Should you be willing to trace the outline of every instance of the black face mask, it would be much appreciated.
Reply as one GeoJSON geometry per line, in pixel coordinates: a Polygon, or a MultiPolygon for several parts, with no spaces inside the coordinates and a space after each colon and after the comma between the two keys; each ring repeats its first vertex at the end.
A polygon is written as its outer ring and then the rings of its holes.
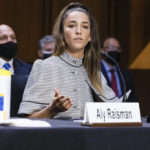
{"type": "MultiPolygon", "coordinates": [[[[114,59],[118,64],[119,62],[121,57],[121,53],[117,51],[110,51],[106,54],[108,55],[114,59]]],[[[115,65],[115,62],[106,56],[104,58],[109,64],[114,65],[115,65]]]]}
{"type": "Polygon", "coordinates": [[[17,51],[17,44],[11,41],[12,42],[3,43],[5,44],[0,44],[0,57],[3,57],[8,59],[12,59],[15,55],[17,51]]]}
{"type": "Polygon", "coordinates": [[[53,51],[48,51],[50,52],[44,51],[42,51],[43,57],[42,59],[45,59],[49,57],[53,54],[53,51]]]}
{"type": "Polygon", "coordinates": [[[43,54],[43,59],[45,59],[51,56],[53,54],[43,54]]]}

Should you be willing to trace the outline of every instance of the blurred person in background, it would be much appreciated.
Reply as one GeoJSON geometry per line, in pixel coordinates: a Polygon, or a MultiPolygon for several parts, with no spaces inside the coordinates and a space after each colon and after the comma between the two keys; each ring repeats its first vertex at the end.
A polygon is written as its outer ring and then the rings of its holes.
{"type": "Polygon", "coordinates": [[[5,69],[11,71],[11,111],[10,116],[12,117],[16,117],[17,115],[17,113],[23,93],[28,77],[29,73],[30,75],[31,68],[32,66],[23,61],[16,58],[15,58],[18,48],[16,36],[14,31],[10,26],[3,24],[1,24],[0,27],[0,69],[5,69]]]}
{"type": "Polygon", "coordinates": [[[38,51],[37,51],[39,58],[44,59],[48,58],[49,57],[53,54],[54,48],[54,39],[52,35],[47,35],[45,36],[41,39],[40,40],[38,46],[38,51]]]}
{"type": "MultiPolygon", "coordinates": [[[[119,98],[124,95],[124,84],[122,80],[121,76],[117,67],[117,66],[113,60],[108,57],[107,57],[107,55],[110,56],[112,58],[119,64],[119,62],[121,58],[121,54],[122,50],[120,46],[120,43],[116,38],[112,37],[108,37],[104,42],[101,49],[102,55],[101,66],[101,70],[107,81],[108,86],[110,86],[114,91],[119,98]],[[106,55],[103,54],[108,54],[106,55]]],[[[125,82],[126,89],[126,93],[129,90],[131,90],[131,92],[129,96],[127,101],[135,102],[138,101],[136,96],[134,86],[133,79],[129,71],[125,70],[126,69],[121,69],[121,73],[125,82]]]]}
{"type": "Polygon", "coordinates": [[[0,68],[2,69],[10,70],[12,75],[29,75],[29,74],[31,70],[31,65],[21,60],[14,58],[17,52],[18,48],[17,41],[15,33],[11,27],[7,25],[3,24],[1,24],[0,27],[0,68]]]}

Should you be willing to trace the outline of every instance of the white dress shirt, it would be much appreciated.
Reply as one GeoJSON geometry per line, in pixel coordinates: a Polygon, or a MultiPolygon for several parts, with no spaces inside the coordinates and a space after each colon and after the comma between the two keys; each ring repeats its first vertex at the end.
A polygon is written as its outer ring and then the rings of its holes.
{"type": "Polygon", "coordinates": [[[12,76],[14,73],[13,60],[12,58],[10,61],[6,61],[0,57],[0,69],[6,69],[2,66],[6,63],[9,63],[11,67],[10,67],[9,71],[11,71],[12,76]]]}

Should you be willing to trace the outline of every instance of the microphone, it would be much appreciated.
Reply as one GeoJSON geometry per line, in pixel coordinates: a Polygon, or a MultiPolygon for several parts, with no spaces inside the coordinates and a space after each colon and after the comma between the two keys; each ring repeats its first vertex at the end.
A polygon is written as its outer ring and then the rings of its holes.
{"type": "Polygon", "coordinates": [[[124,78],[122,74],[119,66],[116,60],[107,54],[103,52],[101,52],[102,56],[108,57],[109,58],[114,62],[117,67],[118,70],[121,77],[121,79],[123,83],[123,102],[126,102],[127,101],[126,92],[126,87],[124,78]]]}

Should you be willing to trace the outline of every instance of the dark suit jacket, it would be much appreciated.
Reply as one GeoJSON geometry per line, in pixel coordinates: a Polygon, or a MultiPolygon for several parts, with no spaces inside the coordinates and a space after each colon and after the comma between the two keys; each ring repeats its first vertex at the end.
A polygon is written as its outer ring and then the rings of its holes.
{"type": "Polygon", "coordinates": [[[31,65],[24,62],[15,58],[14,58],[13,62],[14,70],[14,75],[29,75],[32,67],[31,65]]]}
{"type": "MultiPolygon", "coordinates": [[[[135,93],[134,85],[132,77],[130,73],[129,72],[129,71],[121,69],[121,72],[125,81],[126,89],[126,91],[131,90],[131,92],[127,100],[129,102],[136,102],[138,101],[135,93]]],[[[112,87],[112,86],[111,82],[110,82],[106,71],[103,64],[101,62],[101,70],[107,81],[108,86],[112,87]]],[[[120,75],[118,70],[117,70],[119,77],[121,87],[122,93],[124,93],[123,90],[124,90],[123,83],[123,82],[120,75]]]]}
{"type": "Polygon", "coordinates": [[[13,62],[14,68],[14,75],[11,76],[11,107],[10,116],[12,117],[16,117],[17,115],[17,114],[21,100],[22,100],[22,97],[26,83],[32,67],[31,65],[24,62],[15,58],[13,62]]]}

